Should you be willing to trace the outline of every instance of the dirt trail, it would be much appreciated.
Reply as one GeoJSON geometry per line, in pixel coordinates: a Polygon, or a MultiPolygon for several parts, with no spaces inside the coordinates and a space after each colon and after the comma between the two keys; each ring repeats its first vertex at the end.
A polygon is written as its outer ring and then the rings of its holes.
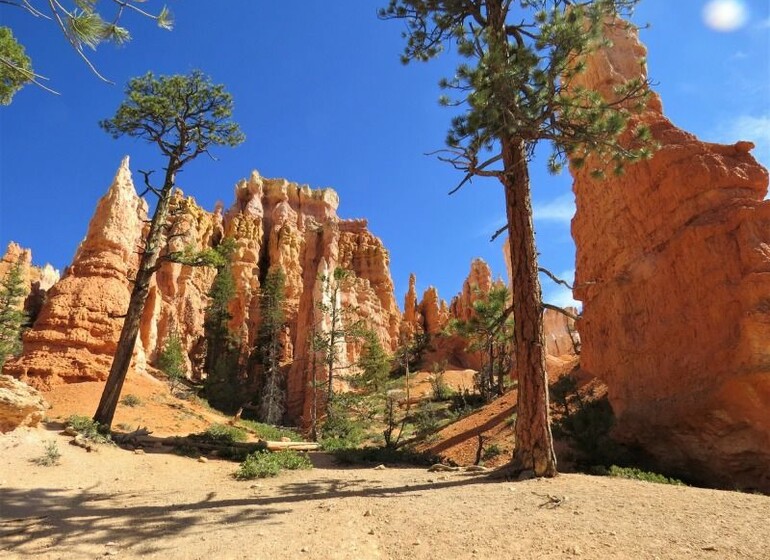
{"type": "Polygon", "coordinates": [[[554,479],[507,483],[459,473],[430,473],[423,469],[336,468],[325,455],[314,456],[318,468],[258,481],[240,482],[231,478],[236,464],[212,459],[204,463],[170,454],[137,454],[108,446],[90,454],[53,432],[39,430],[18,430],[0,437],[0,559],[21,558],[49,559],[138,558],[189,559],[467,559],[615,558],[620,559],[689,559],[770,558],[770,497],[578,475],[562,475],[554,479]],[[46,440],[56,440],[63,456],[59,467],[34,466],[29,460],[41,455],[46,440]]]}

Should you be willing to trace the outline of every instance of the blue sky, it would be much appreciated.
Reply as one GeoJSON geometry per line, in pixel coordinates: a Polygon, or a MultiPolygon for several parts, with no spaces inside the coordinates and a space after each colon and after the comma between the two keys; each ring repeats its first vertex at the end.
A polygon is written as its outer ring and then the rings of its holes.
{"type": "MultiPolygon", "coordinates": [[[[183,73],[198,67],[228,88],[235,98],[235,115],[248,139],[241,147],[217,150],[218,162],[200,157],[179,176],[179,186],[210,210],[219,199],[230,205],[235,182],[255,169],[266,177],[282,177],[314,187],[333,187],[341,194],[340,217],[365,217],[391,253],[391,270],[401,304],[410,271],[416,273],[419,293],[432,283],[446,299],[458,292],[474,257],[487,259],[496,275],[505,275],[500,242],[487,241],[504,217],[501,187],[493,181],[478,181],[450,197],[446,194],[461,178],[455,170],[424,154],[442,147],[451,112],[437,105],[439,78],[453,75],[454,60],[447,56],[427,64],[400,65],[402,23],[377,21],[376,10],[386,0],[229,0],[225,2],[169,0],[176,27],[169,33],[138,17],[125,18],[134,40],[124,47],[102,46],[91,59],[117,86],[101,83],[74,54],[52,23],[33,18],[21,10],[0,5],[0,25],[10,26],[33,60],[34,67],[62,95],[54,96],[30,85],[16,95],[11,106],[0,108],[0,246],[12,240],[32,249],[34,262],[64,268],[71,260],[97,202],[108,186],[123,155],[131,154],[132,170],[160,168],[162,163],[152,149],[131,140],[112,140],[96,123],[112,115],[123,97],[123,85],[131,77],[151,70],[158,74],[183,73]]],[[[731,143],[743,138],[757,143],[755,154],[766,166],[770,164],[770,8],[766,0],[642,0],[634,21],[651,24],[641,35],[649,50],[649,70],[670,119],[705,140],[731,143]]],[[[574,268],[574,248],[568,227],[574,208],[569,175],[549,176],[540,160],[531,169],[540,262],[556,273],[569,276],[574,268]]],[[[544,278],[545,299],[565,305],[570,296],[544,278]]],[[[159,8],[161,3],[151,0],[147,8],[159,8]]]]}

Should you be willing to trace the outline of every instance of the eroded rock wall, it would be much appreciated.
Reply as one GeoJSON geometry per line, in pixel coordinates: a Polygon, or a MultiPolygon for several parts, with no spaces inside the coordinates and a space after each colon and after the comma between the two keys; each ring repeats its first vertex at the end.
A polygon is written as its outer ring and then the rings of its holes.
{"type": "MultiPolygon", "coordinates": [[[[282,336],[283,359],[288,371],[288,417],[299,421],[309,409],[309,343],[314,329],[324,329],[326,319],[318,304],[328,298],[328,287],[321,279],[332,274],[337,266],[351,270],[353,274],[343,285],[337,304],[349,311],[348,321],[363,320],[378,336],[386,349],[395,350],[402,316],[397,306],[389,270],[389,255],[382,242],[369,231],[366,220],[342,220],[337,216],[338,196],[332,189],[317,190],[281,179],[265,179],[255,172],[235,186],[235,203],[225,212],[219,207],[208,213],[180,191],[173,193],[168,252],[213,248],[228,236],[236,246],[231,259],[236,295],[230,303],[230,330],[241,340],[242,367],[247,368],[248,358],[254,347],[260,322],[259,287],[270,269],[281,269],[286,276],[285,331],[282,336]]],[[[85,237],[63,279],[53,287],[34,327],[25,335],[23,355],[8,364],[6,371],[42,388],[58,383],[106,379],[131,291],[130,279],[138,264],[138,252],[146,227],[147,205],[136,195],[126,157],[106,195],[99,202],[85,237]]],[[[204,318],[215,269],[164,262],[152,282],[134,355],[134,369],[153,364],[170,333],[179,335],[188,353],[191,375],[200,377],[205,353],[204,318]]],[[[360,343],[349,339],[340,350],[341,365],[354,366],[359,357],[360,343]]],[[[28,253],[13,245],[6,260],[23,260],[25,278],[34,276],[28,253]]]]}
{"type": "MultiPolygon", "coordinates": [[[[604,181],[594,180],[585,169],[572,169],[578,210],[571,226],[577,249],[575,297],[583,302],[583,314],[578,326],[583,343],[580,367],[606,381],[617,420],[616,438],[647,450],[663,468],[709,484],[770,490],[770,202],[765,201],[769,174],[750,154],[752,143],[722,145],[703,142],[672,124],[663,114],[659,98],[654,94],[638,122],[648,125],[660,148],[651,160],[627,167],[624,175],[604,181]]],[[[642,61],[645,51],[634,32],[617,25],[610,29],[614,46],[593,56],[581,85],[599,89],[610,99],[614,86],[628,79],[647,77],[642,61]]]]}

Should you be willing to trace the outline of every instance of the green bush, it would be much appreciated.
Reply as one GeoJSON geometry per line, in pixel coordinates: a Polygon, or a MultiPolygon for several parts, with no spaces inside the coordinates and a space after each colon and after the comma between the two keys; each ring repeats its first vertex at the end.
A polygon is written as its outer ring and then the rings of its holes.
{"type": "Polygon", "coordinates": [[[40,466],[53,466],[58,465],[61,455],[56,441],[51,440],[51,441],[46,442],[44,454],[32,460],[33,463],[40,466]]]}
{"type": "Polygon", "coordinates": [[[324,450],[331,451],[339,449],[359,447],[365,438],[369,417],[371,413],[367,404],[360,396],[348,393],[335,395],[331,405],[331,411],[321,426],[320,435],[321,445],[324,450]]]}
{"type": "Polygon", "coordinates": [[[682,481],[674,478],[669,478],[663,475],[652,472],[644,471],[640,469],[631,467],[620,467],[612,464],[606,471],[606,475],[613,477],[617,477],[644,481],[649,482],[682,486],[686,485],[682,481]]]}
{"type": "Polygon", "coordinates": [[[206,431],[201,434],[197,434],[197,438],[203,441],[220,444],[229,444],[241,442],[245,442],[248,438],[247,433],[242,429],[232,426],[221,424],[212,424],[206,431]]]}
{"type": "Polygon", "coordinates": [[[235,477],[240,480],[247,480],[277,476],[282,469],[291,470],[303,470],[312,468],[312,464],[306,454],[302,454],[292,450],[286,450],[275,452],[261,450],[248,455],[236,472],[235,477]]]}
{"type": "Polygon", "coordinates": [[[72,415],[66,421],[67,425],[89,440],[95,443],[112,443],[110,435],[103,432],[101,426],[95,421],[89,417],[78,415],[72,415]]]}
{"type": "Polygon", "coordinates": [[[440,419],[437,412],[437,406],[433,403],[426,401],[422,401],[414,414],[412,421],[415,427],[418,436],[425,436],[434,432],[440,428],[440,419]]]}
{"type": "Polygon", "coordinates": [[[122,398],[120,402],[125,406],[130,407],[135,407],[139,406],[143,404],[142,400],[138,396],[131,394],[127,394],[122,398]]]}
{"type": "Polygon", "coordinates": [[[491,444],[484,448],[482,454],[482,460],[486,461],[491,460],[497,457],[502,454],[503,450],[499,445],[495,444],[491,444]]]}
{"type": "Polygon", "coordinates": [[[170,333],[165,341],[157,362],[158,368],[165,373],[168,379],[169,387],[172,394],[175,392],[182,380],[186,377],[187,371],[186,372],[185,351],[181,339],[177,333],[170,333]]]}

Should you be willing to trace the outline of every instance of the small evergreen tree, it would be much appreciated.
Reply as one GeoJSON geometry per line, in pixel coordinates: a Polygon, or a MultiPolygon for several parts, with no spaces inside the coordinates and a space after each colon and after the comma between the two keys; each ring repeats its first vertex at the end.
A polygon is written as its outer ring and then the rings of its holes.
{"type": "MultiPolygon", "coordinates": [[[[331,275],[321,277],[321,281],[324,285],[324,297],[317,305],[323,317],[323,323],[316,327],[312,343],[313,352],[318,355],[320,363],[312,362],[314,380],[312,389],[314,393],[312,417],[314,423],[317,422],[319,400],[316,395],[319,389],[325,388],[326,398],[324,406],[325,424],[337,426],[343,419],[339,417],[346,409],[343,402],[339,406],[335,406],[334,382],[338,371],[350,367],[341,363],[341,351],[345,341],[362,336],[362,322],[354,318],[354,310],[340,305],[342,287],[353,275],[352,271],[337,266],[331,275]],[[320,383],[315,368],[320,365],[324,370],[324,380],[320,383]]],[[[316,426],[311,426],[312,433],[316,434],[316,426]]]]}
{"type": "Polygon", "coordinates": [[[21,262],[16,262],[0,281],[0,371],[8,358],[17,355],[21,350],[21,334],[27,318],[21,307],[26,290],[21,262]]]}
{"type": "Polygon", "coordinates": [[[173,395],[182,380],[186,377],[187,372],[186,363],[184,355],[185,351],[180,337],[177,332],[171,332],[166,339],[161,352],[158,357],[158,368],[165,373],[168,379],[170,391],[173,395]]]}
{"type": "Polygon", "coordinates": [[[366,388],[376,393],[381,391],[390,373],[390,358],[383,348],[378,336],[370,329],[365,329],[362,334],[364,342],[358,364],[361,371],[360,375],[356,378],[356,382],[366,388]]]}
{"type": "Polygon", "coordinates": [[[509,305],[509,290],[504,286],[498,286],[490,289],[489,293],[473,302],[473,313],[467,321],[453,320],[449,325],[449,330],[469,340],[468,349],[480,353],[481,359],[481,368],[477,375],[476,384],[484,400],[489,400],[493,394],[502,395],[504,391],[504,378],[509,372],[511,364],[513,321],[509,305]]]}
{"type": "Polygon", "coordinates": [[[241,390],[238,369],[240,354],[239,342],[236,336],[231,332],[229,323],[233,317],[228,308],[236,293],[235,284],[230,261],[231,256],[235,249],[235,241],[231,238],[225,238],[216,249],[223,261],[217,268],[217,273],[209,293],[210,302],[205,311],[204,324],[204,334],[206,341],[206,355],[203,368],[207,374],[205,385],[206,395],[211,405],[228,411],[239,405],[238,396],[241,390]]]}
{"type": "Polygon", "coordinates": [[[25,53],[24,47],[17,42],[9,28],[0,26],[0,105],[9,105],[15,93],[25,85],[34,79],[30,58],[25,53]]]}
{"type": "Polygon", "coordinates": [[[259,399],[259,409],[258,413],[261,421],[270,424],[279,424],[284,414],[286,405],[285,382],[282,375],[280,366],[281,350],[281,334],[285,325],[285,316],[283,307],[285,300],[285,274],[280,268],[274,268],[269,271],[263,283],[260,295],[260,314],[261,322],[257,340],[257,346],[256,350],[263,368],[263,379],[259,399]]]}

